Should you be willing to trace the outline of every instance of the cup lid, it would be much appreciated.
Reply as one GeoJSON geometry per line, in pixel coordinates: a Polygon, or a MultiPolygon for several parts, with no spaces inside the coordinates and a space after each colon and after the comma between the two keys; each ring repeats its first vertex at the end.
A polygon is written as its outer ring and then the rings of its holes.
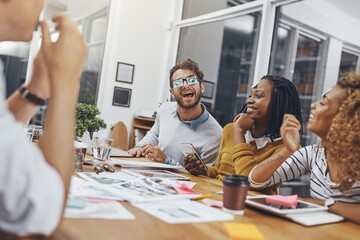
{"type": "Polygon", "coordinates": [[[227,185],[238,186],[245,186],[243,187],[249,186],[248,176],[236,175],[228,175],[223,179],[223,183],[227,185]]]}

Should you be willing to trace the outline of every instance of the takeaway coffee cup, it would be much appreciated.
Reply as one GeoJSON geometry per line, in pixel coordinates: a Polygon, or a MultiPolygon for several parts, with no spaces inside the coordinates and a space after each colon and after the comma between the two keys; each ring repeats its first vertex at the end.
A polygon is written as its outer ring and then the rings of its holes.
{"type": "Polygon", "coordinates": [[[237,215],[242,215],[244,212],[246,195],[249,187],[249,183],[248,178],[247,176],[235,175],[227,175],[223,180],[223,193],[224,191],[223,200],[223,210],[230,212],[237,215]]]}

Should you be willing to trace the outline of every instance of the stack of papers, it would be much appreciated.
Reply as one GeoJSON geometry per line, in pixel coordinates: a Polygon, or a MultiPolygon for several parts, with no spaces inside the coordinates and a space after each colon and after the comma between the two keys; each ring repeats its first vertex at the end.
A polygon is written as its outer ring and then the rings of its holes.
{"type": "Polygon", "coordinates": [[[93,173],[77,173],[83,178],[89,182],[79,184],[79,181],[74,182],[75,184],[71,186],[70,193],[78,197],[83,196],[111,199],[122,200],[132,202],[144,202],[183,199],[189,199],[201,196],[202,194],[195,193],[189,194],[182,194],[176,191],[174,187],[181,186],[185,183],[180,183],[176,181],[165,179],[144,177],[128,170],[123,170],[119,172],[99,174],[93,173]],[[72,189],[77,186],[83,190],[81,191],[72,189]],[[84,187],[88,184],[87,188],[84,187]]]}
{"type": "MultiPolygon", "coordinates": [[[[87,172],[76,173],[82,178],[73,177],[71,182],[68,201],[64,214],[65,218],[90,218],[113,219],[134,219],[134,216],[117,201],[127,201],[136,207],[168,223],[174,224],[179,223],[199,222],[222,221],[230,221],[234,219],[233,215],[191,200],[193,198],[201,197],[203,195],[190,189],[196,184],[188,181],[181,181],[158,177],[152,177],[144,176],[141,171],[132,171],[127,169],[123,169],[115,173],[103,172],[99,174],[87,172]]],[[[148,162],[142,162],[113,159],[117,164],[140,167],[149,166],[172,168],[180,168],[177,166],[148,162]]]]}
{"type": "Polygon", "coordinates": [[[133,168],[137,167],[140,168],[152,168],[171,169],[183,169],[183,167],[181,166],[175,166],[167,164],[160,163],[154,162],[142,162],[129,160],[117,159],[110,159],[113,161],[114,165],[117,165],[123,167],[133,168]]]}

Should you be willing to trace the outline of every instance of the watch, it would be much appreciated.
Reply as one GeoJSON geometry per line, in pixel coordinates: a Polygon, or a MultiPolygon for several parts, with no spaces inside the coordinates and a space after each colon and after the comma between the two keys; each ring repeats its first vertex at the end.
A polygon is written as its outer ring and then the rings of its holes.
{"type": "Polygon", "coordinates": [[[27,100],[36,105],[42,106],[45,105],[45,100],[41,98],[40,98],[34,94],[29,91],[25,86],[20,86],[20,88],[18,89],[23,98],[27,99],[27,100]]]}
{"type": "Polygon", "coordinates": [[[336,203],[335,199],[331,198],[329,198],[325,200],[325,202],[324,206],[328,208],[336,203]]]}

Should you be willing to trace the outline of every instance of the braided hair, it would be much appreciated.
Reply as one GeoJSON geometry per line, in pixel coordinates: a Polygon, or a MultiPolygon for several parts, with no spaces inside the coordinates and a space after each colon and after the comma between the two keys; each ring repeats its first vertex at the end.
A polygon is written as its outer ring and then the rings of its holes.
{"type": "Polygon", "coordinates": [[[289,80],[283,77],[270,75],[266,75],[259,80],[265,79],[269,80],[273,84],[270,102],[269,107],[270,117],[268,126],[264,134],[265,137],[268,137],[272,140],[280,137],[280,128],[282,124],[284,114],[292,114],[300,121],[301,127],[300,132],[302,136],[303,131],[301,111],[300,101],[298,93],[294,84],[289,80]]]}

